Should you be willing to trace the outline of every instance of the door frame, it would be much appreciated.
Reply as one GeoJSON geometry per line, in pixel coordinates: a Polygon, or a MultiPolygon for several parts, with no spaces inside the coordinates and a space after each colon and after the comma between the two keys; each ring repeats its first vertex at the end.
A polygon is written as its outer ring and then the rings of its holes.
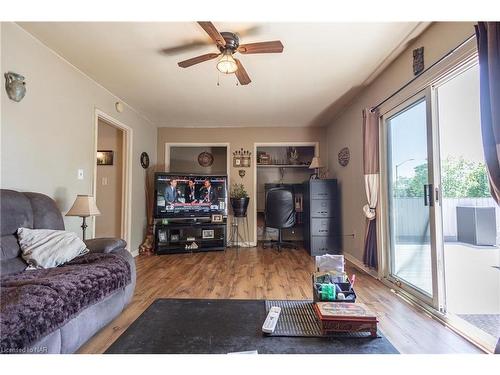
{"type": "MultiPolygon", "coordinates": [[[[93,181],[93,195],[96,200],[97,188],[97,161],[98,139],[98,123],[100,119],[113,126],[119,129],[123,132],[123,144],[122,148],[123,156],[122,191],[121,203],[122,209],[121,221],[120,228],[121,236],[129,245],[129,252],[136,254],[138,250],[134,250],[130,249],[131,241],[132,193],[132,161],[133,139],[133,129],[119,121],[102,110],[95,108],[94,115],[94,150],[92,158],[94,162],[93,181]]],[[[95,218],[92,219],[92,231],[95,236],[95,218]]]]}
{"type": "Polygon", "coordinates": [[[390,227],[389,190],[389,171],[387,167],[389,159],[388,126],[387,121],[399,113],[401,113],[415,105],[424,101],[426,106],[427,159],[428,171],[428,183],[433,185],[433,190],[436,185],[436,176],[434,172],[435,158],[434,146],[436,143],[434,138],[435,132],[435,126],[433,122],[433,113],[431,93],[431,88],[425,88],[382,115],[380,119],[380,129],[382,134],[384,145],[382,152],[380,173],[382,187],[384,186],[383,193],[380,194],[381,207],[384,207],[383,214],[379,216],[383,229],[383,235],[387,250],[384,255],[383,274],[384,279],[388,280],[407,292],[413,294],[418,298],[434,308],[439,309],[440,295],[437,256],[438,252],[439,240],[441,233],[439,232],[440,226],[436,224],[440,222],[437,213],[435,201],[429,203],[429,217],[432,285],[432,293],[430,297],[423,291],[391,273],[393,264],[390,227]]]}
{"type": "Polygon", "coordinates": [[[254,218],[253,222],[254,226],[252,246],[257,246],[257,239],[258,241],[257,232],[257,171],[257,147],[290,147],[313,146],[315,150],[314,154],[315,158],[320,156],[319,142],[313,141],[307,142],[254,142],[253,147],[253,178],[254,182],[253,186],[254,192],[253,196],[254,204],[254,218]]]}

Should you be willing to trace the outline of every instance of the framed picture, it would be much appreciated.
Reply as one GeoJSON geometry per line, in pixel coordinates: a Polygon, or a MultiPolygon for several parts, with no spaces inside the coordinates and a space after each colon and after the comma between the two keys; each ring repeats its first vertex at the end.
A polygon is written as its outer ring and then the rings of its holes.
{"type": "Polygon", "coordinates": [[[213,214],[211,217],[211,222],[216,223],[222,223],[223,221],[223,215],[219,214],[213,214]]]}
{"type": "Polygon", "coordinates": [[[108,150],[98,150],[97,153],[97,165],[113,165],[113,157],[114,151],[108,150]]]}
{"type": "Polygon", "coordinates": [[[251,160],[250,156],[242,156],[241,159],[241,167],[250,167],[251,165],[251,160]]]}
{"type": "Polygon", "coordinates": [[[202,238],[205,239],[213,239],[214,237],[214,230],[212,229],[203,229],[202,232],[202,238]]]}
{"type": "Polygon", "coordinates": [[[167,234],[165,230],[162,230],[158,231],[158,241],[161,242],[166,242],[167,238],[167,234]]]}
{"type": "Polygon", "coordinates": [[[242,162],[241,157],[237,156],[233,156],[233,167],[237,167],[241,166],[242,162]]]}

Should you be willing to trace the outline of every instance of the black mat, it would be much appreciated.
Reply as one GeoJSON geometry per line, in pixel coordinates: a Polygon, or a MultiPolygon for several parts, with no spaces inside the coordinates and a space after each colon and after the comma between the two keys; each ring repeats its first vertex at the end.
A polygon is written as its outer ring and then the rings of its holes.
{"type": "Polygon", "coordinates": [[[260,354],[298,354],[302,353],[317,354],[370,354],[399,353],[386,338],[344,338],[286,337],[267,337],[262,334],[261,328],[266,316],[265,300],[215,300],[193,299],[158,299],[148,307],[144,313],[109,347],[106,353],[134,354],[162,353],[171,354],[220,354],[255,350],[260,354]]]}

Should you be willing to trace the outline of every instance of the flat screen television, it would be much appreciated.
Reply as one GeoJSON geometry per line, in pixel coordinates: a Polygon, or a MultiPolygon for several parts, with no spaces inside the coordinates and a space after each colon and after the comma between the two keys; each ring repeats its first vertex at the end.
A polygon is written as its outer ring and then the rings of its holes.
{"type": "Polygon", "coordinates": [[[220,214],[227,216],[227,206],[228,202],[227,191],[227,175],[211,175],[177,174],[162,172],[155,173],[155,205],[154,210],[155,218],[179,218],[202,217],[208,217],[214,214],[220,214]]]}

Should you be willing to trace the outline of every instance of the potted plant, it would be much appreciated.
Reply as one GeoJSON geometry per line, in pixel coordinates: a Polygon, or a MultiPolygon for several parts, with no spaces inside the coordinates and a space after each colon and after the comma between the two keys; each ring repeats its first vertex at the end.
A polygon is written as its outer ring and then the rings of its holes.
{"type": "Polygon", "coordinates": [[[234,183],[231,189],[230,196],[230,200],[234,216],[237,217],[246,217],[248,205],[250,199],[247,193],[243,184],[234,183]]]}

